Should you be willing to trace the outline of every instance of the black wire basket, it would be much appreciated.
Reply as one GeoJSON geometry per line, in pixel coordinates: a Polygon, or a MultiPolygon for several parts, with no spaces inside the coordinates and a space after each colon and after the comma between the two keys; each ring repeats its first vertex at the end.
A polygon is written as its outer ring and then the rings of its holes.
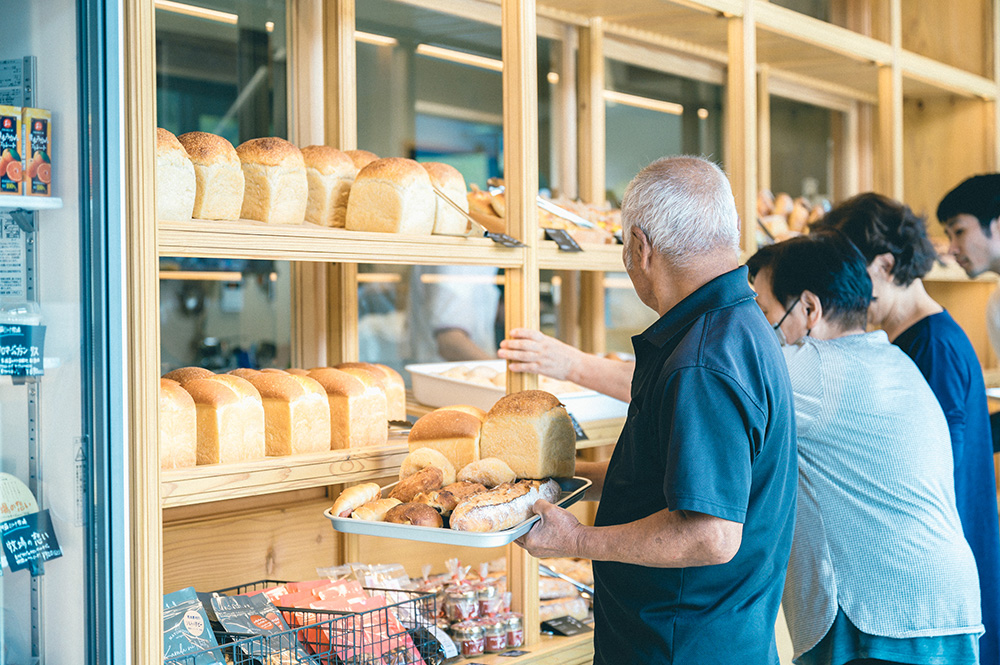
{"type": "MultiPolygon", "coordinates": [[[[220,646],[165,660],[164,665],[306,665],[438,665],[444,658],[443,651],[431,632],[437,614],[436,595],[403,590],[365,587],[369,594],[385,596],[387,603],[383,607],[356,612],[292,608],[276,604],[290,630],[262,635],[249,635],[230,632],[213,625],[213,631],[220,646]]],[[[260,580],[248,584],[217,590],[216,594],[233,596],[245,594],[284,584],[276,580],[260,580]]]]}

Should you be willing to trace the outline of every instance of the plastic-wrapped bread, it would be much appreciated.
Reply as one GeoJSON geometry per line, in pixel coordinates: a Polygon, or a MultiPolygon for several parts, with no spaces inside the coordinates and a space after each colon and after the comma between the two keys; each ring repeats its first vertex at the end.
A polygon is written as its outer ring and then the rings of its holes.
{"type": "Polygon", "coordinates": [[[179,136],[178,140],[184,147],[193,165],[196,178],[196,193],[193,211],[194,218],[210,220],[235,220],[239,218],[243,201],[245,182],[240,159],[231,143],[223,137],[205,132],[189,132],[179,136]]]}
{"type": "MultiPolygon", "coordinates": [[[[469,209],[465,180],[461,173],[451,165],[439,162],[426,162],[421,164],[428,173],[433,184],[446,196],[463,210],[468,213],[469,209]]],[[[433,233],[444,235],[465,235],[468,230],[468,220],[444,200],[436,195],[433,233]]]]}
{"type": "Polygon", "coordinates": [[[349,362],[336,365],[336,369],[345,370],[351,368],[361,368],[376,373],[381,377],[387,400],[388,418],[391,420],[406,421],[406,392],[404,380],[396,370],[384,364],[361,362],[349,362]]]}
{"type": "Polygon", "coordinates": [[[330,146],[315,145],[302,148],[308,184],[308,197],[305,221],[322,226],[344,228],[347,205],[351,187],[358,170],[349,156],[330,146]]]}
{"type": "Polygon", "coordinates": [[[313,379],[281,372],[267,372],[243,369],[230,372],[250,382],[261,395],[265,417],[265,436],[266,452],[268,456],[279,456],[329,451],[331,437],[329,405],[326,392],[320,384],[313,379]]]}
{"type": "Polygon", "coordinates": [[[195,169],[185,148],[172,133],[162,128],[156,128],[156,160],[155,183],[157,220],[191,220],[196,197],[196,182],[195,169]]]}
{"type": "Polygon", "coordinates": [[[483,424],[480,442],[480,454],[482,458],[497,457],[506,463],[519,478],[573,477],[575,468],[576,435],[572,422],[565,408],[554,395],[544,391],[532,390],[508,395],[500,399],[489,411],[483,424]]]}
{"type": "Polygon", "coordinates": [[[435,196],[429,176],[420,164],[412,160],[400,158],[388,158],[374,161],[359,172],[352,187],[348,203],[346,229],[357,231],[427,235],[432,232],[434,225],[435,196]]]}
{"type": "Polygon", "coordinates": [[[197,407],[197,464],[232,463],[264,458],[265,452],[263,406],[258,392],[248,381],[232,375],[216,375],[211,377],[189,380],[181,385],[190,393],[197,407]]]}
{"type": "Polygon", "coordinates": [[[327,393],[331,424],[331,449],[378,445],[386,445],[388,438],[388,424],[385,393],[372,381],[332,368],[317,368],[309,371],[309,377],[319,382],[327,393]]]}
{"type": "Polygon", "coordinates": [[[246,141],[236,148],[245,178],[245,189],[241,217],[266,223],[283,224],[301,224],[305,218],[308,195],[308,184],[305,166],[301,151],[289,142],[277,137],[266,137],[246,141]]]}
{"type": "Polygon", "coordinates": [[[175,469],[195,466],[197,462],[197,409],[192,397],[177,381],[161,378],[159,393],[159,453],[161,469],[175,469]]]}
{"type": "Polygon", "coordinates": [[[475,495],[458,504],[450,516],[450,528],[463,531],[482,532],[496,532],[513,527],[533,516],[532,505],[541,498],[552,503],[556,501],[560,493],[559,485],[554,481],[549,479],[544,481],[522,481],[512,484],[504,484],[486,492],[475,495]]]}

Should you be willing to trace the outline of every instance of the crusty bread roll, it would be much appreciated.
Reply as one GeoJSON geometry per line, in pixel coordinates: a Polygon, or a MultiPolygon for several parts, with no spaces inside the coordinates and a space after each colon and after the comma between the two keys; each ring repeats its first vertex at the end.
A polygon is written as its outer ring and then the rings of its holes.
{"type": "Polygon", "coordinates": [[[437,490],[420,493],[413,498],[412,502],[425,504],[432,507],[444,516],[448,516],[460,502],[476,494],[487,491],[485,486],[476,483],[464,482],[456,482],[437,490]]]}
{"type": "Polygon", "coordinates": [[[376,483],[364,483],[350,487],[344,489],[335,501],[331,509],[331,513],[335,516],[340,517],[350,517],[353,512],[358,508],[363,505],[381,498],[381,487],[376,483]]]}
{"type": "Polygon", "coordinates": [[[412,427],[408,437],[408,445],[411,452],[419,448],[427,447],[442,453],[457,470],[480,458],[480,433],[483,423],[474,413],[452,408],[441,408],[422,416],[412,427]]]}
{"type": "Polygon", "coordinates": [[[483,424],[480,445],[480,457],[496,457],[507,463],[518,478],[572,477],[575,469],[575,449],[576,435],[568,413],[555,396],[544,391],[532,390],[508,395],[502,398],[490,409],[483,424]]]}
{"type": "Polygon", "coordinates": [[[163,377],[183,384],[188,381],[194,379],[201,379],[214,376],[214,372],[204,368],[191,366],[180,368],[167,373],[163,377]]]}
{"type": "Polygon", "coordinates": [[[184,147],[172,133],[162,128],[157,128],[156,139],[156,166],[155,187],[157,220],[191,220],[196,196],[195,169],[184,147]]]}
{"type": "Polygon", "coordinates": [[[357,171],[359,171],[369,164],[379,159],[378,155],[366,150],[357,149],[344,151],[346,155],[350,158],[354,164],[357,171]]]}
{"type": "Polygon", "coordinates": [[[302,148],[302,155],[305,163],[308,186],[308,198],[305,220],[311,223],[323,226],[344,228],[346,212],[350,189],[358,170],[349,156],[337,149],[322,145],[313,145],[302,148]]]}
{"type": "Polygon", "coordinates": [[[187,152],[193,165],[196,178],[196,193],[193,210],[193,216],[200,219],[215,220],[235,220],[239,218],[242,206],[245,184],[240,158],[230,142],[223,137],[204,132],[189,132],[179,136],[178,140],[187,152]]]}
{"type": "Polygon", "coordinates": [[[405,503],[412,501],[415,496],[422,493],[440,489],[443,484],[443,475],[442,470],[434,466],[428,466],[398,482],[389,493],[389,497],[396,498],[405,503]]]}
{"type": "MultiPolygon", "coordinates": [[[[469,208],[464,177],[457,169],[448,164],[440,162],[426,162],[421,164],[428,173],[433,184],[446,196],[463,210],[468,213],[469,208]]],[[[446,202],[436,196],[433,233],[447,235],[465,235],[468,229],[468,220],[446,202]]]]}
{"type": "Polygon", "coordinates": [[[452,405],[447,407],[442,407],[441,410],[445,410],[456,411],[470,415],[478,419],[481,423],[485,421],[486,415],[487,412],[478,407],[470,405],[452,405]]]}
{"type": "Polygon", "coordinates": [[[460,481],[479,483],[490,488],[506,483],[511,483],[516,480],[516,476],[512,469],[503,460],[493,457],[488,457],[473,462],[462,468],[456,477],[460,481]]]}
{"type": "Polygon", "coordinates": [[[181,387],[180,383],[169,379],[161,378],[159,394],[159,453],[161,469],[175,469],[195,466],[197,462],[197,410],[193,399],[188,392],[181,387]]]}
{"type": "Polygon", "coordinates": [[[363,362],[350,362],[336,365],[335,369],[343,369],[351,367],[361,367],[379,373],[381,376],[387,399],[388,418],[391,420],[406,421],[406,392],[404,380],[396,370],[384,364],[363,362]]]}
{"type": "Polygon", "coordinates": [[[555,502],[561,492],[558,484],[551,480],[539,483],[524,480],[514,484],[505,484],[472,497],[460,503],[451,514],[450,528],[464,531],[487,532],[498,531],[510,528],[528,519],[533,515],[532,507],[538,499],[555,502]]]}
{"type": "Polygon", "coordinates": [[[384,521],[391,523],[404,524],[419,526],[435,527],[439,528],[443,526],[443,521],[441,515],[431,507],[423,504],[413,503],[403,503],[392,508],[386,513],[384,521]]]}
{"type": "Polygon", "coordinates": [[[197,464],[231,463],[260,459],[265,456],[264,426],[264,413],[259,394],[249,382],[234,375],[214,375],[204,378],[192,379],[182,384],[192,397],[197,408],[197,464]]]}
{"type": "Polygon", "coordinates": [[[399,475],[400,480],[412,475],[429,466],[434,466],[442,470],[442,485],[453,484],[456,480],[455,468],[447,458],[438,451],[433,449],[424,447],[410,452],[401,464],[399,475]]]}
{"type": "Polygon", "coordinates": [[[262,399],[265,417],[265,440],[267,456],[276,456],[310,453],[330,450],[330,414],[326,391],[318,382],[308,377],[294,375],[283,372],[266,372],[249,369],[237,369],[229,373],[248,380],[258,391],[262,399]]]}
{"type": "Polygon", "coordinates": [[[326,392],[330,411],[331,427],[331,449],[378,445],[386,445],[388,438],[388,431],[385,393],[372,381],[332,368],[315,368],[307,375],[319,382],[326,392]]]}
{"type": "Polygon", "coordinates": [[[351,515],[352,518],[368,521],[384,521],[386,513],[392,508],[403,503],[396,498],[386,498],[372,501],[362,505],[355,509],[351,515]]]}
{"type": "Polygon", "coordinates": [[[276,137],[266,137],[246,141],[236,148],[245,178],[245,190],[241,213],[241,217],[266,223],[283,224],[300,224],[304,221],[308,196],[308,184],[305,166],[301,151],[289,142],[276,137]]]}
{"type": "Polygon", "coordinates": [[[360,170],[352,186],[347,211],[346,226],[348,230],[426,235],[432,232],[434,223],[435,197],[428,174],[416,161],[402,158],[379,159],[360,170]]]}

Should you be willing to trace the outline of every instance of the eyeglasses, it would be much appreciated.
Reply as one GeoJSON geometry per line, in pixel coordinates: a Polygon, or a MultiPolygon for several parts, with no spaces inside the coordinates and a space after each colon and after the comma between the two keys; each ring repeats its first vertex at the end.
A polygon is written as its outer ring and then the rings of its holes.
{"type": "Polygon", "coordinates": [[[783,346],[788,345],[781,327],[784,321],[789,315],[796,305],[799,303],[801,296],[798,296],[792,304],[792,305],[787,308],[785,313],[778,322],[772,326],[779,340],[779,343],[783,346]]]}

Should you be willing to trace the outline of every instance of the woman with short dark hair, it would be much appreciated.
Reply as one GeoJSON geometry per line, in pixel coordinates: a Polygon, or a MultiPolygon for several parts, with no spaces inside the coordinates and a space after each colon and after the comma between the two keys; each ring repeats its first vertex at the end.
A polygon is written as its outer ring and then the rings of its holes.
{"type": "Polygon", "coordinates": [[[874,299],[868,311],[870,324],[885,331],[889,339],[914,361],[933,391],[948,421],[952,448],[956,502],[963,529],[975,557],[979,571],[983,621],[986,632],[980,642],[981,662],[1000,664],[1000,528],[997,517],[997,503],[991,431],[982,371],[971,342],[958,324],[926,291],[921,280],[932,268],[936,253],[927,237],[925,221],[904,204],[881,195],[868,193],[853,197],[839,205],[814,228],[838,230],[853,242],[865,258],[873,286],[874,299]]]}
{"type": "Polygon", "coordinates": [[[748,262],[762,311],[783,338],[794,398],[799,462],[799,484],[795,533],[782,602],[798,665],[831,665],[883,663],[978,665],[978,638],[982,631],[976,563],[964,537],[955,504],[951,450],[947,421],[933,393],[911,360],[889,341],[885,331],[864,332],[872,288],[864,259],[851,243],[838,233],[819,233],[782,242],[748,262]]]}

